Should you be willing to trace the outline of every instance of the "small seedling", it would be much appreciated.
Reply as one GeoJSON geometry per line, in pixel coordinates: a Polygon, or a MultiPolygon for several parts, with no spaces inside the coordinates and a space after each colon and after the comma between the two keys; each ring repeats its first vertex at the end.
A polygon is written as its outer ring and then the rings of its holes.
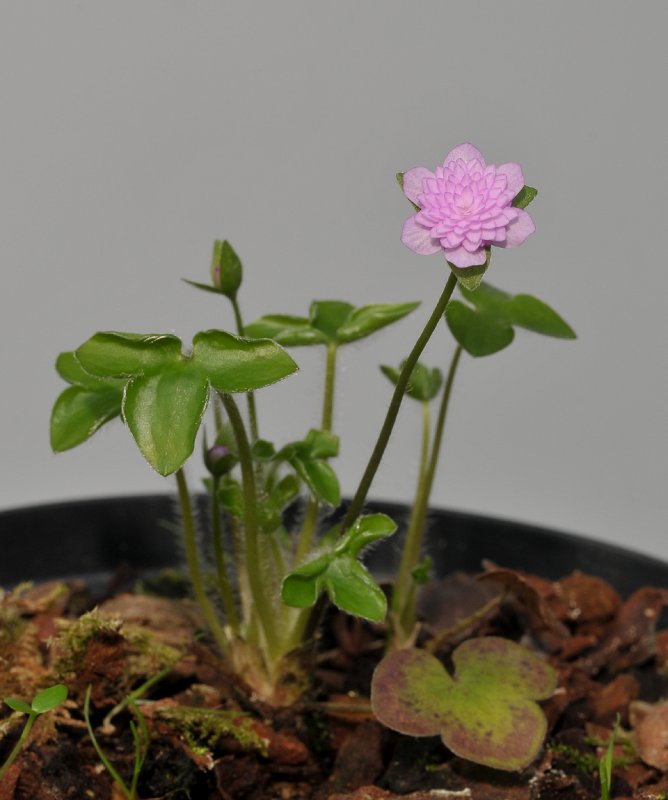
{"type": "Polygon", "coordinates": [[[88,685],[85,696],[84,705],[84,717],[87,729],[93,745],[100,760],[119,788],[126,800],[138,800],[137,786],[141,771],[147,755],[149,740],[149,732],[144,718],[133,698],[128,698],[128,704],[137,719],[137,726],[131,720],[130,724],[135,754],[133,772],[129,788],[104,753],[95,735],[90,719],[90,700],[92,686],[88,685]]]}
{"type": "Polygon", "coordinates": [[[67,687],[62,684],[58,684],[37,693],[30,704],[18,698],[8,697],[3,700],[14,711],[29,715],[21,735],[6,761],[0,769],[0,782],[21,751],[28,739],[34,723],[38,716],[50,712],[66,700],[68,693],[67,687]]]}
{"type": "Polygon", "coordinates": [[[610,794],[612,779],[613,753],[615,741],[620,722],[620,717],[618,713],[610,736],[606,750],[599,762],[599,773],[601,788],[601,800],[610,800],[610,794]]]}

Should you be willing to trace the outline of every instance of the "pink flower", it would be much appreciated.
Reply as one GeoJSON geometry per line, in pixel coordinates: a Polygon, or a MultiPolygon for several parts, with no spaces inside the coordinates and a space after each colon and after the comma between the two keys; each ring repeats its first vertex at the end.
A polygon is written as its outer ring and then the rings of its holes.
{"type": "Polygon", "coordinates": [[[468,142],[454,148],[446,157],[442,166],[437,167],[434,173],[423,167],[413,168],[403,175],[403,189],[406,196],[421,209],[405,222],[401,239],[405,245],[418,254],[429,255],[442,250],[446,259],[454,265],[463,268],[484,264],[486,260],[486,246],[517,247],[536,229],[527,211],[512,207],[512,200],[525,185],[521,167],[516,163],[508,163],[497,166],[486,164],[480,151],[468,142]]]}

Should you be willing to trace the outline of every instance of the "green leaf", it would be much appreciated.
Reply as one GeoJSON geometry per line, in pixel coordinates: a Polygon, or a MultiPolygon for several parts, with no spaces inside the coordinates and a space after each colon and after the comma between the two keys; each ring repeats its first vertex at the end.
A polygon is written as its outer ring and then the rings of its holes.
{"type": "MultiPolygon", "coordinates": [[[[406,390],[406,394],[413,399],[423,402],[428,402],[434,398],[440,390],[442,383],[442,374],[438,368],[430,369],[419,362],[415,365],[406,390]]],[[[405,362],[402,362],[399,369],[381,364],[380,368],[384,375],[395,385],[397,384],[405,362]]]]}
{"type": "Polygon", "coordinates": [[[337,552],[342,551],[348,552],[352,557],[357,557],[363,549],[375,541],[393,535],[397,528],[396,523],[387,515],[380,513],[359,516],[336,549],[337,552]]]}
{"type": "Polygon", "coordinates": [[[67,687],[63,684],[58,684],[39,692],[34,698],[32,702],[32,711],[38,714],[42,714],[52,710],[61,704],[67,699],[68,691],[67,687]]]}
{"type": "Polygon", "coordinates": [[[450,262],[447,262],[457,279],[460,286],[471,291],[475,291],[480,285],[484,275],[490,265],[491,253],[491,248],[488,244],[485,248],[486,252],[486,259],[485,263],[481,265],[463,268],[458,267],[450,262]]]}
{"type": "Polygon", "coordinates": [[[227,393],[252,391],[279,381],[298,370],[297,364],[282,347],[270,340],[242,338],[223,331],[209,330],[197,334],[193,340],[193,363],[217,391],[227,393]]]}
{"type": "Polygon", "coordinates": [[[374,673],[371,690],[372,709],[381,722],[394,730],[413,736],[440,736],[447,747],[459,756],[496,769],[521,770],[530,764],[538,754],[546,732],[546,720],[536,701],[550,697],[556,686],[556,673],[544,660],[513,642],[496,637],[481,637],[465,641],[453,653],[454,676],[450,675],[438,659],[424,650],[404,649],[385,656],[374,673]]]}
{"type": "Polygon", "coordinates": [[[330,465],[323,460],[303,458],[296,455],[289,462],[311,491],[314,496],[332,506],[337,506],[340,501],[340,490],[338,478],[330,465]]]}
{"type": "Polygon", "coordinates": [[[238,481],[228,477],[221,479],[219,484],[218,497],[220,505],[228,511],[234,516],[241,519],[244,514],[244,502],[243,491],[238,481]]]}
{"type": "Polygon", "coordinates": [[[278,511],[282,511],[287,505],[295,499],[299,492],[299,482],[294,475],[286,475],[281,479],[271,491],[269,497],[269,504],[278,511]]]}
{"type": "Polygon", "coordinates": [[[4,698],[4,703],[8,706],[13,710],[21,713],[28,714],[32,713],[32,708],[26,703],[22,700],[18,698],[10,697],[4,698]]]}
{"type": "Polygon", "coordinates": [[[301,566],[287,575],[282,582],[281,595],[283,602],[292,607],[301,608],[310,608],[316,603],[322,589],[322,579],[333,558],[332,554],[325,554],[301,566]]]}
{"type": "Polygon", "coordinates": [[[73,352],[64,352],[58,355],[56,362],[56,370],[61,377],[70,384],[82,387],[93,391],[104,390],[115,387],[122,391],[124,380],[111,378],[102,378],[96,377],[85,371],[73,352]]]}
{"type": "Polygon", "coordinates": [[[174,364],[181,360],[181,341],[175,336],[168,334],[140,334],[113,332],[99,332],[92,337],[75,351],[75,355],[85,371],[99,377],[129,377],[146,374],[153,374],[167,364],[174,364]]]}
{"type": "Polygon", "coordinates": [[[351,555],[347,555],[337,558],[332,562],[324,576],[324,584],[328,595],[332,602],[344,612],[376,622],[382,622],[385,618],[387,607],[387,601],[385,595],[374,579],[365,567],[351,555]]]}
{"type": "Polygon", "coordinates": [[[303,441],[294,443],[297,452],[302,456],[306,456],[312,459],[319,459],[335,457],[339,454],[339,437],[331,432],[315,429],[311,429],[303,441]]]}
{"type": "Polygon", "coordinates": [[[244,327],[246,335],[253,338],[266,338],[271,339],[283,346],[304,346],[320,344],[327,344],[327,338],[322,332],[311,327],[311,323],[307,318],[284,315],[267,315],[244,327]]]}
{"type": "Polygon", "coordinates": [[[494,287],[487,282],[483,282],[476,291],[470,291],[460,285],[460,291],[463,297],[470,303],[476,307],[493,313],[499,315],[504,319],[503,310],[512,296],[506,292],[494,287]]]}
{"type": "Polygon", "coordinates": [[[508,324],[500,321],[488,312],[473,309],[458,301],[454,300],[449,303],[446,310],[446,321],[450,330],[457,341],[469,354],[475,357],[486,356],[497,352],[508,346],[514,340],[514,333],[512,327],[508,324]]]}
{"type": "Polygon", "coordinates": [[[611,732],[606,750],[599,762],[599,776],[601,787],[601,800],[610,800],[610,794],[612,779],[613,756],[615,740],[618,730],[620,722],[620,716],[618,712],[613,728],[611,732]]]}
{"type": "Polygon", "coordinates": [[[142,454],[155,470],[163,476],[171,474],[180,468],[193,451],[195,440],[208,400],[208,385],[205,378],[188,368],[188,364],[180,363],[164,369],[157,374],[139,377],[129,382],[126,387],[123,404],[124,418],[142,454]]]}
{"type": "Polygon", "coordinates": [[[268,462],[272,460],[276,457],[276,451],[274,446],[270,441],[259,439],[252,445],[251,452],[253,459],[263,462],[268,462]]]}
{"type": "Polygon", "coordinates": [[[523,209],[527,207],[531,203],[538,193],[536,188],[525,185],[515,197],[512,202],[512,206],[523,209]]]}
{"type": "Polygon", "coordinates": [[[341,343],[347,343],[361,339],[384,327],[405,317],[419,306],[418,302],[396,304],[378,304],[368,305],[355,309],[336,331],[336,342],[341,343]]]}
{"type": "Polygon", "coordinates": [[[533,296],[521,294],[515,296],[510,299],[506,308],[507,318],[511,323],[540,334],[567,339],[575,339],[576,335],[572,328],[552,309],[547,305],[533,296]]]}
{"type": "Polygon", "coordinates": [[[120,414],[122,401],[122,390],[113,387],[92,391],[80,386],[71,386],[63,391],[56,400],[52,411],[50,425],[50,443],[54,452],[61,452],[72,448],[88,439],[104,424],[120,414]]]}
{"type": "Polygon", "coordinates": [[[342,301],[314,301],[310,307],[309,317],[311,326],[322,333],[328,340],[335,343],[338,339],[337,333],[344,324],[354,310],[354,306],[349,303],[342,301]]]}

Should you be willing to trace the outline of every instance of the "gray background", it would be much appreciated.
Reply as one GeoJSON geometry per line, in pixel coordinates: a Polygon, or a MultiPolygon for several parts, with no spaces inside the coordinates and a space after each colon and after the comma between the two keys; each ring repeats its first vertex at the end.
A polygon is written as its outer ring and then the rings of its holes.
{"type": "MultiPolygon", "coordinates": [[[[662,2],[498,2],[201,2],[26,0],[2,4],[0,31],[2,106],[0,172],[2,387],[2,507],[84,496],[170,491],[173,485],[151,472],[118,422],[75,451],[53,456],[48,447],[48,416],[61,384],[52,367],[57,352],[75,347],[98,329],[176,332],[187,341],[197,329],[234,324],[221,299],[185,287],[179,278],[207,279],[212,240],[228,237],[244,259],[246,280],[241,300],[247,321],[267,312],[304,313],[313,297],[354,299],[360,303],[421,299],[423,308],[392,330],[343,352],[335,423],[345,442],[338,466],[345,492],[352,492],[375,438],[390,388],[375,366],[403,358],[447,277],[441,256],[420,257],[403,248],[398,237],[410,208],[395,185],[394,173],[420,164],[433,169],[453,146],[470,139],[493,164],[517,160],[541,194],[530,210],[538,230],[519,251],[495,252],[489,282],[512,292],[532,292],[556,307],[580,334],[574,344],[520,333],[512,348],[485,360],[464,359],[451,406],[444,458],[434,491],[434,503],[538,523],[624,544],[667,558],[666,309],[668,270],[665,263],[667,114],[665,101],[667,6],[662,2]]],[[[302,435],[319,417],[322,366],[316,351],[293,351],[303,372],[260,397],[263,434],[282,441],[302,435]]],[[[372,495],[409,501],[413,492],[419,409],[407,404],[372,495]]],[[[443,326],[424,360],[445,365],[453,347],[443,326]]]]}

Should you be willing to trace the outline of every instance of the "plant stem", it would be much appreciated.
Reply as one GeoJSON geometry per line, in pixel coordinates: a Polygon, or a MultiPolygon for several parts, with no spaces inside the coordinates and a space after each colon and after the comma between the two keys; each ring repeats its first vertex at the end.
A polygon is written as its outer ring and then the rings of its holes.
{"type": "Polygon", "coordinates": [[[231,395],[224,393],[221,397],[235,436],[241,470],[244,501],[244,525],[245,565],[250,590],[266,641],[270,657],[274,655],[278,643],[271,604],[265,590],[273,584],[266,568],[266,561],[261,557],[258,536],[255,477],[249,442],[242,419],[237,406],[231,395]]]}
{"type": "Polygon", "coordinates": [[[90,707],[91,685],[89,684],[86,691],[84,702],[84,718],[88,733],[95,750],[100,760],[127,800],[135,800],[135,798],[128,788],[123,780],[106,756],[99,743],[95,735],[90,719],[90,707]]]}
{"type": "Polygon", "coordinates": [[[176,479],[181,510],[185,553],[190,579],[196,599],[207,625],[224,655],[229,657],[229,646],[227,637],[219,621],[215,611],[205,591],[198,559],[195,529],[190,497],[184,472],[182,468],[176,472],[176,479]]]}
{"type": "Polygon", "coordinates": [[[239,625],[239,620],[226,564],[225,554],[222,539],[221,512],[218,498],[219,478],[212,477],[213,484],[211,495],[211,506],[212,528],[214,555],[218,580],[219,590],[223,606],[228,622],[234,631],[238,631],[239,625]]]}
{"type": "MultiPolygon", "coordinates": [[[[323,407],[321,429],[325,431],[331,431],[333,419],[334,391],[338,345],[329,343],[327,349],[323,407]]],[[[320,505],[317,499],[312,497],[309,501],[296,549],[294,561],[294,565],[298,566],[306,557],[311,549],[316,530],[320,505]]]]}
{"type": "Polygon", "coordinates": [[[342,534],[346,531],[358,516],[362,508],[372,482],[382,458],[391,434],[413,369],[442,316],[452,295],[457,282],[456,276],[451,272],[445,287],[428,321],[405,362],[394,390],[386,416],[377,441],[355,495],[352,500],[342,524],[342,534]]]}
{"type": "MultiPolygon", "coordinates": [[[[255,442],[258,438],[258,427],[256,406],[253,392],[246,392],[247,401],[249,424],[251,436],[251,441],[255,442]]],[[[239,305],[235,295],[230,298],[234,314],[237,330],[239,336],[245,336],[245,327],[242,318],[239,305]]]]}
{"type": "Polygon", "coordinates": [[[453,354],[439,408],[429,462],[417,493],[403,550],[400,568],[393,592],[393,608],[397,613],[400,626],[404,633],[409,633],[414,624],[416,593],[408,593],[412,571],[418,563],[424,535],[426,518],[431,492],[440,454],[446,416],[455,376],[463,348],[459,345],[453,354]]]}
{"type": "Polygon", "coordinates": [[[430,447],[430,424],[429,403],[425,401],[422,405],[423,414],[422,439],[419,470],[415,497],[403,547],[399,571],[393,587],[391,607],[395,614],[399,614],[401,607],[410,602],[408,596],[411,586],[411,572],[415,565],[412,560],[415,539],[420,538],[418,509],[421,505],[425,489],[430,447]]]}
{"type": "Polygon", "coordinates": [[[29,737],[31,729],[38,715],[37,713],[33,712],[29,714],[23,730],[17,742],[3,765],[0,769],[0,783],[11,765],[15,760],[21,751],[29,737]]]}
{"type": "Polygon", "coordinates": [[[330,343],[327,347],[324,396],[321,428],[325,431],[331,431],[333,422],[333,409],[337,354],[338,348],[336,344],[330,343]]]}

